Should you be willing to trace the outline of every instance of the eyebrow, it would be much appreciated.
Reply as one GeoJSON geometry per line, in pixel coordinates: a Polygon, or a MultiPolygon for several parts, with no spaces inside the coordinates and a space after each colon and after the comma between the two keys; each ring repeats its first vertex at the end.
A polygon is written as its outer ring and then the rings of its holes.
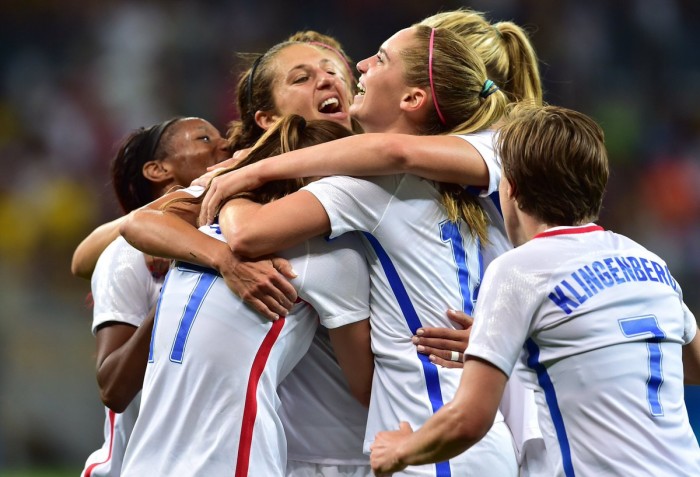
{"type": "MultiPolygon", "coordinates": [[[[290,73],[295,70],[311,68],[313,66],[312,65],[304,63],[305,64],[299,64],[292,67],[289,71],[290,73]]],[[[337,66],[333,60],[326,58],[325,58],[321,60],[320,59],[319,64],[323,66],[330,64],[337,66]]]]}
{"type": "Polygon", "coordinates": [[[390,58],[387,52],[384,48],[380,47],[378,51],[379,54],[383,56],[388,60],[390,60],[390,58]]]}

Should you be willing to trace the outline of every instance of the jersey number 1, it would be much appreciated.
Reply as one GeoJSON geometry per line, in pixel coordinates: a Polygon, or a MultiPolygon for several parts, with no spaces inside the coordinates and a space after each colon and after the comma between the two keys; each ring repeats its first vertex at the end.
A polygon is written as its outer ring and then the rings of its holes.
{"type": "Polygon", "coordinates": [[[451,221],[445,221],[440,224],[441,241],[450,243],[453,256],[458,272],[458,279],[460,286],[460,291],[462,298],[462,310],[467,314],[471,315],[473,311],[473,305],[476,301],[483,272],[481,268],[481,263],[480,244],[478,238],[476,240],[475,250],[478,252],[472,257],[468,256],[464,243],[464,240],[460,232],[459,224],[451,221]],[[470,268],[468,262],[470,258],[478,261],[472,265],[472,270],[478,270],[478,276],[471,276],[469,272],[470,268]]]}

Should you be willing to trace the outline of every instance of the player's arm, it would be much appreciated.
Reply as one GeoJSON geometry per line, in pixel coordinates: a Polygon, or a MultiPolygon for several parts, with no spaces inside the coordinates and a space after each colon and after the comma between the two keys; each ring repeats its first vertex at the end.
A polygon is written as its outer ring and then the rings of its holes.
{"type": "Polygon", "coordinates": [[[683,352],[684,383],[692,385],[700,385],[700,339],[698,336],[700,333],[696,333],[696,334],[692,341],[682,348],[683,352]]]}
{"type": "Polygon", "coordinates": [[[243,261],[233,254],[225,243],[201,232],[194,226],[199,210],[199,204],[179,203],[162,211],[162,206],[175,197],[189,195],[184,192],[176,192],[162,197],[150,204],[129,214],[120,229],[122,234],[135,248],[150,254],[194,263],[217,270],[222,276],[230,289],[266,317],[273,319],[286,315],[296,299],[296,291],[286,278],[292,278],[294,274],[286,260],[279,258],[264,259],[257,261],[243,261]]]}
{"type": "Polygon", "coordinates": [[[369,406],[374,368],[374,358],[371,348],[369,319],[360,321],[329,330],[329,335],[338,362],[348,382],[351,393],[365,407],[369,406]]]}
{"type": "Polygon", "coordinates": [[[485,162],[478,150],[468,142],[456,136],[417,136],[401,134],[374,133],[344,138],[290,152],[270,158],[214,178],[204,206],[208,218],[212,219],[217,207],[228,198],[240,192],[252,190],[267,182],[281,179],[338,175],[361,176],[388,175],[400,173],[409,173],[432,180],[465,185],[484,186],[489,185],[489,172],[485,162]]]}
{"type": "Polygon", "coordinates": [[[370,459],[373,470],[379,476],[392,473],[403,469],[409,465],[418,465],[447,460],[463,452],[480,440],[491,428],[508,378],[505,373],[491,364],[478,358],[468,357],[465,363],[459,387],[453,400],[445,405],[429,419],[421,428],[414,432],[407,423],[403,423],[399,431],[386,431],[378,433],[371,447],[370,459]]]}
{"type": "Polygon", "coordinates": [[[230,247],[238,255],[250,258],[254,258],[276,252],[317,236],[330,233],[330,220],[323,206],[315,196],[308,191],[302,190],[266,204],[259,204],[246,199],[236,199],[226,202],[219,215],[219,223],[230,247]]]}
{"type": "Polygon", "coordinates": [[[96,332],[97,354],[96,375],[101,398],[104,405],[118,413],[123,412],[142,387],[148,357],[150,340],[155,312],[155,308],[138,328],[126,323],[108,322],[99,327],[96,332]]]}
{"type": "Polygon", "coordinates": [[[120,228],[120,232],[131,245],[145,253],[177,260],[187,261],[218,270],[220,266],[225,265],[229,259],[233,259],[230,252],[222,242],[199,231],[196,226],[199,209],[199,205],[185,202],[178,203],[164,210],[163,206],[175,199],[193,197],[185,192],[177,191],[165,195],[141,208],[133,211],[127,215],[120,228]]]}
{"type": "Polygon", "coordinates": [[[121,217],[98,227],[85,238],[78,246],[74,252],[71,264],[71,273],[76,276],[81,278],[90,279],[100,254],[105,250],[107,246],[119,236],[119,228],[125,217],[121,217]]]}

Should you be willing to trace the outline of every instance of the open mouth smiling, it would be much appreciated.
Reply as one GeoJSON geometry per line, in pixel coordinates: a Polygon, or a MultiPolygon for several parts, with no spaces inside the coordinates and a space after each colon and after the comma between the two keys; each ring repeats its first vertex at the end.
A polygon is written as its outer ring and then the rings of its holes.
{"type": "Polygon", "coordinates": [[[343,112],[342,106],[340,102],[339,98],[334,96],[326,99],[318,106],[318,111],[324,114],[331,114],[343,112]]]}

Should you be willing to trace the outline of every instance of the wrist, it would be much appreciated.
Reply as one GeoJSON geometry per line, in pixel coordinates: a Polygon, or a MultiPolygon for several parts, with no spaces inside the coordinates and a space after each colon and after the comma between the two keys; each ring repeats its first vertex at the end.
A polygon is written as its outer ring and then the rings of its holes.
{"type": "Polygon", "coordinates": [[[218,247],[211,266],[213,268],[223,276],[234,269],[239,262],[239,261],[233,251],[222,241],[223,247],[218,247]]]}

